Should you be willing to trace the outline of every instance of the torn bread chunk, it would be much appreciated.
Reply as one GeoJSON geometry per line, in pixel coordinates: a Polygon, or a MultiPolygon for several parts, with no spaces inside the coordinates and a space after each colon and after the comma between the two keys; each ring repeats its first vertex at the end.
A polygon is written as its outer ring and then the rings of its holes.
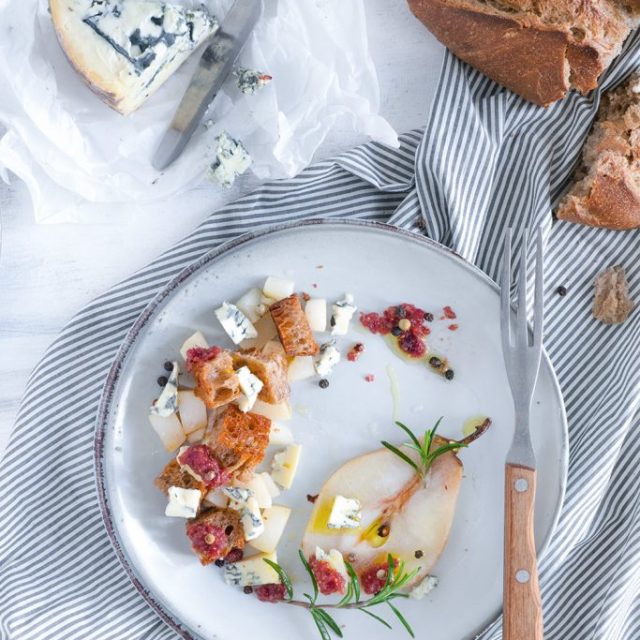
{"type": "Polygon", "coordinates": [[[640,74],[634,74],[625,83],[603,95],[598,115],[583,149],[582,162],[576,173],[576,181],[561,201],[556,212],[559,219],[590,226],[621,230],[640,227],[640,74]]]}
{"type": "Polygon", "coordinates": [[[291,357],[295,356],[314,355],[318,352],[319,347],[314,338],[307,318],[303,310],[298,296],[294,294],[270,306],[270,311],[282,344],[287,355],[291,357]]]}
{"type": "Polygon", "coordinates": [[[244,413],[234,404],[230,404],[223,412],[218,415],[212,429],[205,437],[205,442],[212,450],[217,458],[228,471],[238,473],[252,470],[263,460],[269,440],[271,421],[263,416],[252,413],[244,413]]]}
{"type": "Polygon", "coordinates": [[[160,475],[155,479],[155,486],[167,495],[170,488],[175,487],[186,489],[192,489],[199,490],[203,496],[207,490],[205,483],[197,479],[187,471],[182,468],[176,459],[172,459],[164,468],[160,475]]]}
{"type": "Polygon", "coordinates": [[[598,275],[595,282],[595,295],[593,309],[593,314],[595,318],[606,324],[620,324],[626,320],[635,306],[628,293],[628,285],[623,267],[619,266],[613,266],[598,275]]]}
{"type": "Polygon", "coordinates": [[[262,382],[262,388],[259,393],[258,397],[265,402],[272,404],[279,404],[288,398],[290,392],[287,371],[288,367],[286,359],[282,354],[275,352],[266,353],[255,349],[250,349],[237,352],[232,355],[235,368],[246,367],[262,382]]]}
{"type": "MultiPolygon", "coordinates": [[[[235,372],[231,353],[225,350],[216,349],[213,356],[209,359],[189,360],[189,369],[193,375],[196,383],[195,394],[206,403],[207,408],[212,409],[225,405],[239,398],[241,393],[239,379],[235,372]]],[[[189,353],[193,356],[196,350],[192,349],[189,353]]]]}
{"type": "Polygon", "coordinates": [[[199,558],[202,565],[206,565],[224,558],[234,549],[243,549],[245,545],[245,538],[239,512],[229,509],[212,508],[202,512],[197,518],[186,523],[186,533],[191,542],[192,548],[199,558]]]}

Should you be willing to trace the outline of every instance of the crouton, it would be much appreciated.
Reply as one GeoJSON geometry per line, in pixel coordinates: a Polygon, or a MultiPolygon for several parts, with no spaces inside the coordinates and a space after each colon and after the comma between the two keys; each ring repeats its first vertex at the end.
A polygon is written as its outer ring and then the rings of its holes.
{"type": "Polygon", "coordinates": [[[196,384],[195,392],[198,397],[205,402],[206,406],[210,409],[216,408],[231,402],[240,396],[241,392],[238,378],[234,371],[232,357],[229,351],[221,350],[211,359],[195,363],[191,368],[196,384]]]}
{"type": "Polygon", "coordinates": [[[172,459],[164,468],[161,474],[155,480],[155,486],[167,495],[169,488],[173,486],[185,489],[199,489],[203,496],[206,490],[205,484],[199,481],[192,475],[186,471],[182,470],[176,459],[172,459]]]}
{"type": "Polygon", "coordinates": [[[298,298],[295,294],[271,305],[270,312],[286,354],[292,357],[297,356],[314,355],[318,353],[319,347],[314,339],[306,316],[298,298]]]}
{"type": "Polygon", "coordinates": [[[204,511],[194,519],[186,522],[186,533],[191,542],[192,548],[199,558],[203,566],[224,558],[234,549],[244,549],[245,539],[239,511],[229,509],[212,508],[204,511]]]}
{"type": "Polygon", "coordinates": [[[236,369],[243,366],[248,367],[251,372],[261,380],[263,387],[258,397],[265,402],[272,404],[281,403],[289,397],[289,387],[287,375],[288,365],[286,359],[282,354],[273,352],[266,355],[255,349],[239,351],[233,354],[233,362],[236,369]]]}
{"type": "Polygon", "coordinates": [[[205,442],[213,451],[216,457],[228,472],[242,472],[251,470],[263,460],[269,441],[271,421],[263,416],[251,413],[244,413],[233,403],[227,407],[217,418],[211,430],[205,437],[205,442]]]}

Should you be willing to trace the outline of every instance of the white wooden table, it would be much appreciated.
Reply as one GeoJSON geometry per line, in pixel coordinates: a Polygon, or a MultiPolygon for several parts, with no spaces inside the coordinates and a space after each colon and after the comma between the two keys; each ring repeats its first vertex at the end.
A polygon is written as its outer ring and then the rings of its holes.
{"type": "MultiPolygon", "coordinates": [[[[65,323],[90,300],[150,261],[190,232],[207,214],[255,187],[257,183],[250,179],[241,181],[233,190],[223,192],[213,185],[205,184],[158,206],[120,208],[112,212],[100,211],[95,222],[81,225],[38,225],[34,223],[28,193],[24,185],[15,177],[9,187],[0,181],[0,218],[2,235],[0,254],[0,456],[6,446],[29,374],[65,323]]],[[[381,112],[400,133],[425,124],[444,50],[410,13],[404,0],[365,0],[372,54],[378,70],[382,99],[381,112]]],[[[334,130],[318,152],[317,159],[325,158],[363,141],[348,131],[334,130]]]]}

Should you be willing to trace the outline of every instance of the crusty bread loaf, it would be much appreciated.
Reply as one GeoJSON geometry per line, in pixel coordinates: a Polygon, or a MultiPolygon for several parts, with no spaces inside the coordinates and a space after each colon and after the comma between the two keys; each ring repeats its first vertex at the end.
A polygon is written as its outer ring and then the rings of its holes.
{"type": "Polygon", "coordinates": [[[617,54],[630,31],[637,23],[638,0],[408,0],[412,11],[443,44],[459,57],[524,98],[541,106],[546,106],[564,97],[569,89],[574,88],[585,93],[596,87],[599,76],[617,54]]]}
{"type": "Polygon", "coordinates": [[[622,266],[612,266],[597,276],[595,283],[595,293],[593,309],[593,316],[605,324],[619,324],[626,320],[635,306],[628,293],[628,285],[625,272],[622,266]]]}
{"type": "Polygon", "coordinates": [[[628,229],[640,226],[640,75],[633,75],[622,85],[603,95],[597,119],[583,149],[582,163],[576,174],[576,182],[561,201],[556,212],[558,219],[599,227],[614,229],[628,229]]]}

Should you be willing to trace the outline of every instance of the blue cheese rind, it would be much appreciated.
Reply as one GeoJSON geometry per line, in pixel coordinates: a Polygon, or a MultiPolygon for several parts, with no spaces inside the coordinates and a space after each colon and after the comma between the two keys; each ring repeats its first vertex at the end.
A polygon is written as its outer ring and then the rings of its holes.
{"type": "Polygon", "coordinates": [[[177,362],[172,362],[173,367],[166,384],[158,398],[150,408],[149,413],[163,417],[167,417],[177,412],[178,406],[178,382],[179,368],[177,362]]]}
{"type": "Polygon", "coordinates": [[[228,335],[235,344],[240,344],[243,340],[248,339],[256,338],[258,334],[254,326],[246,316],[234,305],[225,301],[220,308],[216,309],[215,314],[223,328],[228,335]]]}
{"type": "Polygon", "coordinates": [[[239,90],[246,95],[252,95],[269,84],[273,78],[266,73],[259,71],[239,66],[235,68],[233,73],[236,79],[236,83],[239,90]]]}
{"type": "Polygon", "coordinates": [[[337,301],[336,303],[332,305],[332,316],[330,321],[331,331],[331,335],[346,335],[348,332],[350,323],[358,308],[353,304],[354,300],[353,295],[347,293],[342,300],[337,301]]]}
{"type": "Polygon", "coordinates": [[[354,529],[359,527],[361,522],[361,504],[359,500],[339,495],[335,497],[327,523],[328,529],[354,529]]]}
{"type": "Polygon", "coordinates": [[[135,110],[172,75],[197,47],[214,34],[218,27],[216,20],[203,9],[194,10],[155,0],[50,0],[51,15],[61,46],[74,67],[94,91],[108,104],[125,115],[135,110]]]}
{"type": "Polygon", "coordinates": [[[209,178],[215,180],[222,186],[228,188],[232,186],[236,178],[244,173],[251,166],[252,162],[251,157],[246,149],[240,141],[234,139],[225,132],[222,132],[216,139],[216,145],[215,158],[209,169],[208,174],[209,178]]]}

